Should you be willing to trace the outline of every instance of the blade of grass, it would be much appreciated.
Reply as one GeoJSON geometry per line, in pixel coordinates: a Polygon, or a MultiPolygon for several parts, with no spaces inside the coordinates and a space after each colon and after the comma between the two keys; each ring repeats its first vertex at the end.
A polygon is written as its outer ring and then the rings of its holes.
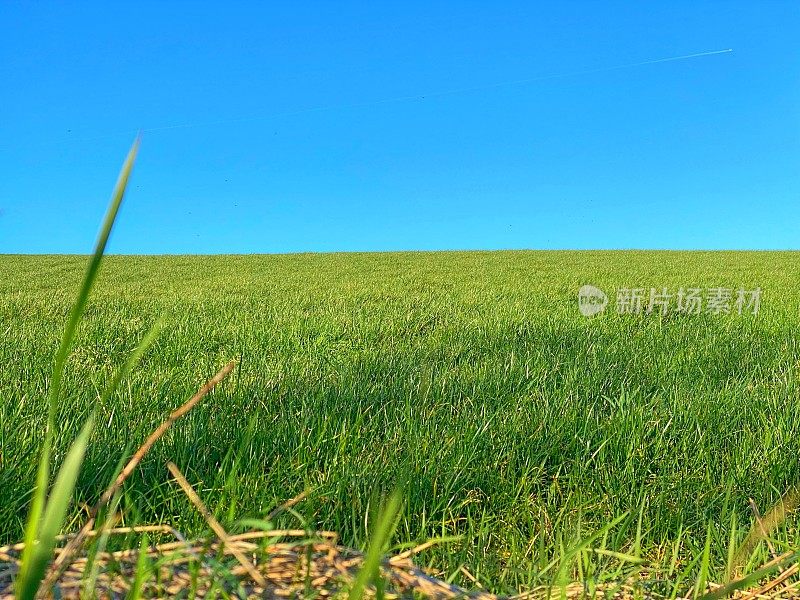
{"type": "Polygon", "coordinates": [[[144,583],[148,577],[150,569],[148,564],[147,549],[149,544],[147,535],[145,534],[140,543],[138,556],[134,574],[134,582],[127,596],[131,600],[138,600],[141,596],[144,583]]]}
{"type": "Polygon", "coordinates": [[[49,401],[49,413],[48,426],[53,424],[65,364],[92,287],[96,279],[109,237],[123,199],[129,178],[137,155],[140,142],[137,137],[129,151],[119,176],[92,255],[79,292],[76,302],[73,307],[56,356],[50,388],[49,401]]]}
{"type": "Polygon", "coordinates": [[[56,355],[52,372],[48,396],[48,413],[45,437],[37,469],[36,486],[26,523],[24,540],[25,546],[21,559],[20,572],[17,579],[24,590],[30,590],[34,555],[38,542],[48,544],[47,540],[43,540],[40,532],[50,474],[50,463],[55,434],[55,420],[65,364],[92,287],[96,278],[103,255],[126,189],[128,180],[138,151],[140,139],[136,138],[126,158],[117,182],[91,258],[75,303],[72,309],[56,355]]]}
{"type": "Polygon", "coordinates": [[[25,573],[15,581],[16,596],[21,600],[34,600],[48,564],[52,557],[56,541],[72,496],[77,478],[94,422],[94,418],[90,417],[73,443],[59,471],[48,499],[38,534],[38,543],[33,546],[33,550],[29,555],[29,562],[25,573]]]}
{"type": "MultiPolygon", "coordinates": [[[[139,362],[141,358],[157,337],[162,325],[163,321],[159,318],[140,341],[134,351],[128,357],[104,391],[101,396],[99,404],[102,406],[113,396],[122,381],[139,362]]],[[[54,563],[54,568],[45,581],[45,587],[52,585],[59,571],[58,566],[63,564],[63,560],[59,560],[65,555],[62,553],[54,563]]],[[[105,527],[107,523],[104,524],[97,533],[102,536],[105,527]]],[[[89,418],[94,419],[96,413],[96,409],[89,418]]],[[[117,469],[118,473],[123,468],[121,463],[117,469]]],[[[111,514],[113,515],[114,509],[112,508],[111,514]]],[[[95,519],[90,519],[93,523],[95,519]]]]}
{"type": "Polygon", "coordinates": [[[728,549],[726,563],[725,577],[724,582],[727,583],[731,581],[734,577],[736,548],[737,526],[737,522],[736,511],[731,511],[731,518],[730,531],[728,543],[728,549]]]}
{"type": "Polygon", "coordinates": [[[700,571],[697,579],[693,598],[697,598],[706,591],[709,573],[710,555],[712,528],[710,522],[707,527],[707,531],[705,543],[700,564],[700,571]]]}
{"type": "Polygon", "coordinates": [[[381,513],[371,537],[370,546],[360,570],[350,590],[349,600],[361,600],[366,586],[375,579],[378,574],[382,554],[394,529],[396,516],[399,512],[401,502],[399,494],[393,493],[381,513]]]}

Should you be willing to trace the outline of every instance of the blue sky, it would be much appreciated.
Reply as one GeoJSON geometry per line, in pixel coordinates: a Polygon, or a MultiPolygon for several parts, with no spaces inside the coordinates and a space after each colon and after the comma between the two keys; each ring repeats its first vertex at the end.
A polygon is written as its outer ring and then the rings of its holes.
{"type": "Polygon", "coordinates": [[[138,129],[143,131],[139,161],[109,249],[117,253],[215,253],[532,248],[800,248],[800,6],[799,2],[587,2],[210,3],[3,3],[0,36],[0,253],[89,253],[121,163],[138,129]],[[611,67],[730,48],[734,52],[626,68],[611,67]]]}

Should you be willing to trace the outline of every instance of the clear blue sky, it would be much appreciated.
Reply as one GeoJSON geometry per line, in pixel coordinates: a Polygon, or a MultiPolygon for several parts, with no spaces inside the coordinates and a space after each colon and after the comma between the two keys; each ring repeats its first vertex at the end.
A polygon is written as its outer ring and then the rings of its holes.
{"type": "Polygon", "coordinates": [[[121,162],[137,130],[144,130],[140,158],[109,250],[118,253],[226,253],[427,249],[594,248],[800,248],[800,2],[491,2],[149,3],[3,3],[0,21],[0,253],[85,253],[91,249],[121,162]],[[734,52],[625,68],[610,67],[729,48],[734,52]]]}

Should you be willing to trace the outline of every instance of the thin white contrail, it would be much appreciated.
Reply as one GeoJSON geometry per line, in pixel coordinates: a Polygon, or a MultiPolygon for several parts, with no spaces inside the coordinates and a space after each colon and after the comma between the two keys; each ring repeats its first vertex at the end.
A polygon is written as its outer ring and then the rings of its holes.
{"type": "MultiPolygon", "coordinates": [[[[734,50],[730,48],[720,50],[708,51],[636,62],[583,70],[531,77],[466,87],[456,88],[355,103],[326,105],[290,111],[265,114],[253,114],[236,118],[228,118],[220,120],[193,122],[146,128],[139,130],[143,133],[247,122],[292,116],[332,110],[341,110],[390,104],[485,90],[562,78],[574,77],[632,68],[661,63],[677,61],[730,53],[734,50]]],[[[93,141],[116,137],[120,134],[89,138],[65,138],[58,141],[93,141]]],[[[129,132],[125,135],[134,135],[138,132],[129,132]]]]}
{"type": "Polygon", "coordinates": [[[329,105],[307,108],[294,111],[248,116],[223,120],[172,125],[142,129],[142,133],[203,126],[209,126],[291,116],[309,113],[336,110],[374,106],[391,103],[395,103],[491,89],[553,79],[580,76],[667,62],[677,61],[722,54],[733,52],[733,49],[724,49],[649,60],[633,63],[629,63],[586,70],[567,72],[499,82],[488,84],[400,96],[358,103],[329,105]]]}

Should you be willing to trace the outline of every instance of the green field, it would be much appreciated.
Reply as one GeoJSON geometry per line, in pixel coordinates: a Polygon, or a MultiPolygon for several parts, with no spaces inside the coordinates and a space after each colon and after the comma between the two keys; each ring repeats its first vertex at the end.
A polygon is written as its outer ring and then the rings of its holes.
{"type": "MultiPolygon", "coordinates": [[[[165,465],[171,459],[181,468],[224,525],[234,530],[238,519],[263,517],[270,509],[307,488],[311,495],[279,524],[337,530],[346,544],[363,547],[374,511],[390,491],[400,488],[404,504],[393,544],[415,543],[442,536],[461,537],[425,552],[417,561],[469,585],[457,570],[463,565],[491,590],[506,591],[546,581],[555,574],[551,562],[566,558],[571,574],[632,564],[606,554],[570,556],[570,547],[606,527],[592,545],[644,558],[650,572],[689,569],[709,538],[711,575],[721,581],[729,565],[730,537],[740,543],[753,523],[749,497],[765,512],[800,481],[800,253],[692,252],[543,252],[539,251],[186,257],[106,257],[68,364],[58,418],[56,464],[97,401],[103,386],[158,316],[165,322],[157,342],[107,405],[99,407],[98,420],[79,479],[67,531],[81,525],[82,503],[94,504],[119,464],[174,409],[231,358],[239,363],[234,375],[161,439],[126,485],[122,506],[126,524],[165,522],[190,535],[205,531],[205,523],[171,480],[165,465]],[[577,289],[588,282],[608,291],[623,287],[762,288],[759,314],[619,315],[612,306],[602,315],[586,319],[577,311],[577,289]]],[[[46,423],[48,383],[56,350],[86,264],[86,257],[0,256],[0,544],[21,539],[46,423]]],[[[798,545],[796,522],[791,518],[773,534],[778,552],[798,545]]],[[[761,546],[752,563],[769,558],[761,546]]]]}

